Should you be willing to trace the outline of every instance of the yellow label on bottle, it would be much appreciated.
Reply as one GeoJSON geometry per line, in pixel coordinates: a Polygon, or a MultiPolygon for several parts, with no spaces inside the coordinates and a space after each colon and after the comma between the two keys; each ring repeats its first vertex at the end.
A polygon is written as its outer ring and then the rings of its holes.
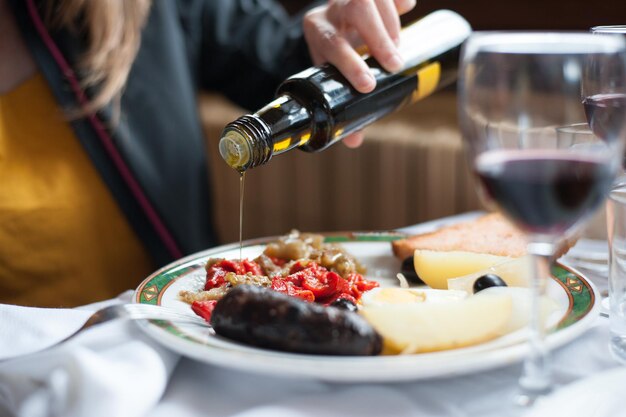
{"type": "Polygon", "coordinates": [[[310,133],[306,133],[301,136],[298,146],[301,146],[307,143],[310,139],[311,135],[310,133]]]}
{"type": "Polygon", "coordinates": [[[283,150],[287,148],[288,148],[291,143],[292,138],[291,137],[287,137],[287,138],[279,142],[274,143],[273,147],[273,151],[275,152],[283,150]]]}
{"type": "Polygon", "coordinates": [[[441,66],[439,62],[434,62],[421,68],[417,72],[417,78],[418,84],[417,89],[412,93],[411,101],[415,102],[433,93],[435,90],[439,82],[441,73],[441,66]]]}

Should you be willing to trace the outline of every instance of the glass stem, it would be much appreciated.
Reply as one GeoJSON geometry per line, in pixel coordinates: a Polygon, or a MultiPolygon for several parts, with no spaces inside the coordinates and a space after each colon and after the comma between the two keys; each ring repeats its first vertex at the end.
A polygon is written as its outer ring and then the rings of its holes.
{"type": "Polygon", "coordinates": [[[551,374],[549,352],[545,342],[545,336],[546,330],[541,305],[546,292],[547,283],[550,276],[550,269],[555,247],[553,243],[528,243],[527,252],[531,255],[533,262],[533,274],[530,287],[531,293],[531,308],[529,320],[529,327],[528,342],[529,352],[524,362],[522,374],[519,383],[521,391],[519,403],[525,406],[530,405],[538,398],[550,392],[551,388],[551,374]]]}

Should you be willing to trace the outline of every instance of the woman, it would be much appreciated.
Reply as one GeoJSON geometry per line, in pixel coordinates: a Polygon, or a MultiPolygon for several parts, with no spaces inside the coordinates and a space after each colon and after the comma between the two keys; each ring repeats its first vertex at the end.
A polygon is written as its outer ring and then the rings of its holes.
{"type": "MultiPolygon", "coordinates": [[[[313,64],[329,62],[337,66],[360,92],[372,91],[375,82],[352,46],[363,42],[386,69],[393,71],[401,66],[395,47],[399,32],[399,15],[413,8],[414,0],[334,0],[309,11],[301,18],[289,18],[278,5],[267,1],[237,0],[119,0],[99,1],[77,0],[0,0],[0,245],[0,302],[45,306],[71,306],[111,297],[135,285],[152,270],[184,255],[214,245],[203,136],[195,103],[198,90],[219,91],[243,107],[254,109],[270,99],[276,86],[286,77],[313,64]]],[[[346,141],[356,146],[362,138],[357,134],[346,141]]]]}

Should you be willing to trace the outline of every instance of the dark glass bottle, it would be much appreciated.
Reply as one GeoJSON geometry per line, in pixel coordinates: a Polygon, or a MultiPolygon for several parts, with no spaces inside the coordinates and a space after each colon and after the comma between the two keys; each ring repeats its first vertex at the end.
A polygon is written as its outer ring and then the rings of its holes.
{"type": "Polygon", "coordinates": [[[459,15],[449,10],[441,10],[429,14],[401,31],[399,51],[405,62],[404,69],[396,73],[388,73],[371,57],[365,59],[377,83],[373,92],[362,94],[355,90],[336,68],[330,65],[309,68],[289,78],[278,87],[276,99],[255,113],[243,116],[225,126],[219,145],[220,154],[229,165],[241,172],[266,163],[273,156],[297,147],[308,152],[321,151],[351,133],[357,131],[408,103],[417,101],[450,84],[456,80],[461,45],[471,32],[469,24],[459,15]]]}

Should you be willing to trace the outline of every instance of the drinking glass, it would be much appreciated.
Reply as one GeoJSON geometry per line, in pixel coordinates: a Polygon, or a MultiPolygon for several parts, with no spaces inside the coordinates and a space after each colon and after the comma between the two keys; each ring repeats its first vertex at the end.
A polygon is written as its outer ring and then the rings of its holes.
{"type": "MultiPolygon", "coordinates": [[[[609,346],[612,353],[619,361],[626,362],[626,244],[626,172],[622,170],[620,175],[613,185],[607,207],[607,227],[609,247],[609,266],[608,277],[609,297],[603,301],[603,306],[610,311],[609,316],[611,336],[609,346]]],[[[615,66],[606,66],[601,63],[589,60],[583,80],[583,93],[587,119],[595,134],[602,138],[623,134],[622,128],[626,120],[626,78],[621,70],[615,66]],[[605,73],[601,80],[596,76],[600,71],[605,73]]],[[[614,26],[595,26],[590,31],[595,35],[620,36],[626,40],[626,25],[616,25],[614,26]]],[[[623,170],[626,167],[626,153],[623,160],[623,170]]]]}
{"type": "MultiPolygon", "coordinates": [[[[550,391],[552,387],[545,336],[546,331],[540,311],[540,300],[545,294],[552,259],[561,240],[591,216],[604,200],[620,167],[623,148],[623,135],[609,135],[604,140],[567,146],[557,138],[557,127],[585,121],[581,92],[581,80],[588,61],[592,59],[600,65],[616,66],[626,75],[626,43],[621,37],[595,36],[589,33],[477,32],[468,39],[462,51],[459,84],[459,118],[468,156],[479,181],[479,192],[487,204],[496,207],[527,235],[527,252],[533,257],[535,268],[530,287],[532,296],[527,355],[520,380],[519,404],[526,405],[550,391]]],[[[595,71],[599,83],[608,74],[604,71],[595,71]]]]}
{"type": "MultiPolygon", "coordinates": [[[[603,60],[589,59],[586,64],[582,87],[586,117],[592,131],[600,138],[604,140],[610,140],[610,138],[623,133],[621,130],[626,116],[626,78],[621,67],[617,65],[609,65],[603,60]]],[[[615,26],[597,26],[590,29],[591,33],[598,35],[620,36],[626,38],[626,25],[619,25],[615,26]]],[[[615,186],[626,184],[626,175],[622,172],[615,186]]],[[[623,161],[623,168],[626,168],[626,154],[623,161]]]]}
{"type": "Polygon", "coordinates": [[[618,187],[611,191],[607,207],[607,216],[608,236],[610,248],[609,273],[608,281],[609,291],[609,327],[610,333],[609,348],[613,356],[619,361],[626,364],[626,187],[618,187]]]}
{"type": "MultiPolygon", "coordinates": [[[[584,273],[595,285],[602,297],[601,312],[605,314],[609,314],[609,297],[605,297],[608,287],[609,257],[607,239],[608,235],[606,210],[600,209],[587,225],[580,225],[582,229],[575,233],[579,238],[576,249],[568,251],[562,260],[567,264],[584,273]]],[[[557,139],[560,147],[566,147],[587,146],[593,143],[598,143],[602,141],[591,131],[588,122],[557,127],[557,139]]]]}

